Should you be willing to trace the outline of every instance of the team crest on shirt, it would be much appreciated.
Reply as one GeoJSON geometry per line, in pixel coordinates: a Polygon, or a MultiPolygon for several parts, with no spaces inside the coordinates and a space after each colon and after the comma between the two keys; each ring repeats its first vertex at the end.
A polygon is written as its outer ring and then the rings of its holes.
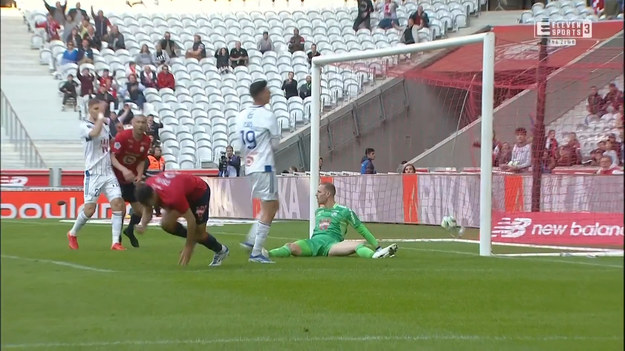
{"type": "Polygon", "coordinates": [[[207,208],[207,206],[205,205],[201,206],[199,206],[197,207],[195,212],[196,212],[197,217],[201,218],[205,212],[207,208]]]}
{"type": "Polygon", "coordinates": [[[330,226],[331,222],[331,220],[329,219],[324,219],[319,221],[319,229],[321,230],[325,230],[330,226]]]}

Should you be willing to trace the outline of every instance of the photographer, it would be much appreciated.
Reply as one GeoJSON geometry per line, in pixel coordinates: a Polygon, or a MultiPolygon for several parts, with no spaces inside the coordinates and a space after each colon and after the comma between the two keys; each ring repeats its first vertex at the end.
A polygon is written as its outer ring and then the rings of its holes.
{"type": "Polygon", "coordinates": [[[241,161],[240,157],[234,154],[233,146],[227,146],[226,153],[222,153],[219,164],[219,177],[238,177],[240,172],[241,161]]]}

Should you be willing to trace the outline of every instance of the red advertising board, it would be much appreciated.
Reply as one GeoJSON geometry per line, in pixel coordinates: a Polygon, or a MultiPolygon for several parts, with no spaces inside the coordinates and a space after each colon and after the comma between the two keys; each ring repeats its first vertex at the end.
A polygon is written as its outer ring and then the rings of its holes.
{"type": "Polygon", "coordinates": [[[544,212],[515,212],[513,213],[493,213],[492,220],[493,224],[492,237],[494,242],[552,245],[590,245],[613,246],[624,246],[624,221],[623,213],[566,213],[544,212]]]}
{"type": "MultiPolygon", "coordinates": [[[[26,187],[48,187],[50,182],[49,174],[49,170],[2,170],[0,174],[0,186],[5,187],[17,188],[26,187]]],[[[61,178],[61,186],[68,187],[83,187],[83,171],[62,171],[61,178]]],[[[178,172],[185,173],[190,173],[194,175],[208,177],[213,176],[217,176],[219,170],[213,169],[200,169],[198,170],[178,170],[178,172]]]]}
{"type": "MultiPolygon", "coordinates": [[[[42,189],[39,191],[35,190],[13,191],[2,191],[1,215],[1,219],[74,219],[81,210],[84,203],[83,190],[56,190],[42,189]]],[[[97,210],[92,218],[111,218],[111,210],[106,197],[101,196],[98,202],[97,210]]]]}

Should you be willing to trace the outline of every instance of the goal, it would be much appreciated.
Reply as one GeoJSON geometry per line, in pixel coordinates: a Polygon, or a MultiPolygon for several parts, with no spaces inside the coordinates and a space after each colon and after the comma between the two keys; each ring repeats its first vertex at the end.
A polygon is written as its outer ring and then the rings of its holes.
{"type": "Polygon", "coordinates": [[[482,125],[481,129],[482,151],[480,157],[482,166],[480,174],[480,233],[479,237],[480,247],[480,255],[485,256],[491,255],[491,204],[492,182],[492,166],[491,157],[493,126],[493,92],[495,53],[495,33],[489,32],[480,34],[396,47],[367,51],[327,55],[316,57],[312,60],[312,101],[311,114],[310,181],[310,236],[314,228],[315,222],[314,218],[317,205],[314,195],[320,181],[319,162],[321,101],[321,71],[324,66],[336,64],[343,62],[358,61],[393,56],[415,54],[426,51],[451,48],[467,45],[481,43],[483,47],[482,64],[482,95],[481,111],[482,125]]]}

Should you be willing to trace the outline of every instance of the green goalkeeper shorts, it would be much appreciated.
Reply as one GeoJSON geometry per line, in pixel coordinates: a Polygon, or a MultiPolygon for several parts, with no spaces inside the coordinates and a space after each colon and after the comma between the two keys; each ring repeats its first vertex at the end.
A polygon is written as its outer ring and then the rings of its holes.
{"type": "Polygon", "coordinates": [[[328,236],[321,235],[317,235],[312,238],[303,240],[296,241],[295,244],[299,246],[302,250],[302,256],[327,256],[329,252],[331,247],[338,242],[335,238],[328,236]]]}

